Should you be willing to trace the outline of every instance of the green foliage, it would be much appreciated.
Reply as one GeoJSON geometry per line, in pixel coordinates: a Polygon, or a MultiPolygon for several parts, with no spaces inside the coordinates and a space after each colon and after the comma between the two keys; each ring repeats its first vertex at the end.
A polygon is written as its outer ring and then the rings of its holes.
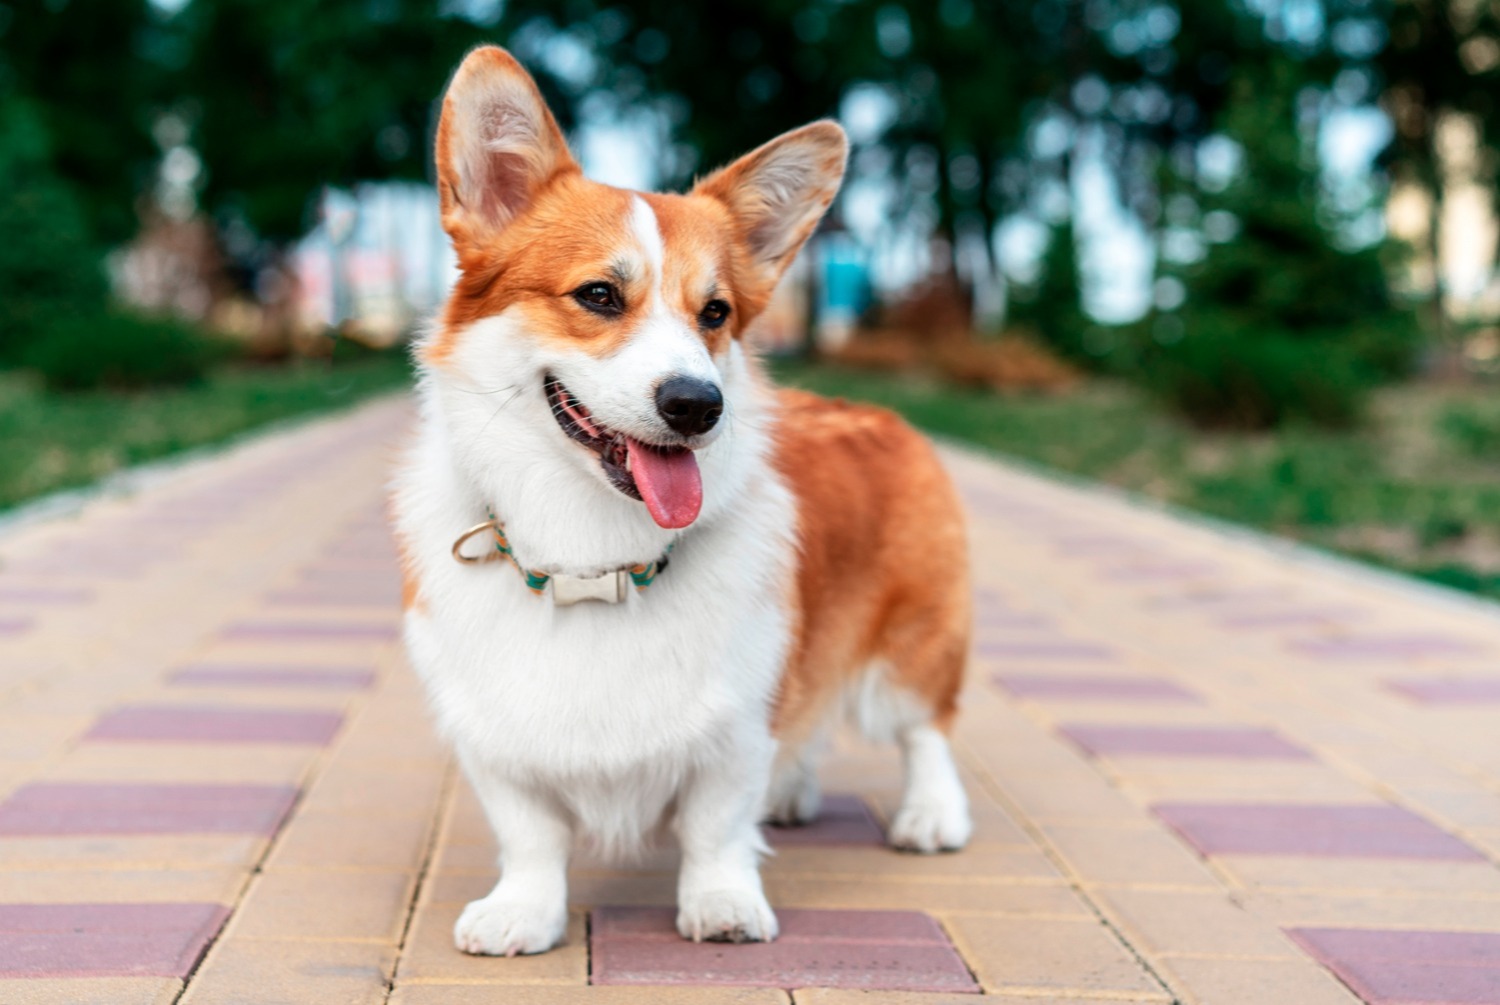
{"type": "Polygon", "coordinates": [[[150,0],[27,0],[0,6],[0,94],[9,89],[29,102],[50,143],[52,160],[60,177],[70,186],[88,232],[101,242],[114,243],[128,239],[137,229],[136,202],[151,179],[158,149],[151,132],[155,112],[182,96],[172,93],[167,79],[177,54],[165,31],[166,13],[150,0]]]}
{"type": "Polygon", "coordinates": [[[1232,240],[1210,245],[1202,261],[1172,270],[1187,289],[1184,306],[1150,325],[1152,332],[1173,335],[1145,354],[1147,383],[1164,401],[1199,425],[1261,430],[1294,419],[1338,428],[1358,420],[1367,391],[1381,382],[1408,374],[1415,361],[1420,335],[1413,313],[1392,303],[1380,244],[1352,250],[1340,248],[1320,217],[1316,162],[1299,132],[1296,109],[1305,79],[1292,60],[1280,58],[1242,72],[1224,115],[1224,133],[1237,143],[1244,159],[1239,173],[1221,193],[1197,193],[1200,210],[1233,219],[1240,233],[1232,240]]]}
{"type": "Polygon", "coordinates": [[[1465,456],[1479,460],[1500,461],[1500,409],[1482,409],[1472,406],[1455,405],[1441,413],[1438,428],[1443,437],[1465,456]]]}
{"type": "Polygon", "coordinates": [[[1146,382],[1158,398],[1202,428],[1267,429],[1293,420],[1331,427],[1350,427],[1359,419],[1370,381],[1348,350],[1336,340],[1304,340],[1232,327],[1216,328],[1200,321],[1188,337],[1157,353],[1146,373],[1146,382]]]}
{"type": "Polygon", "coordinates": [[[54,329],[102,308],[107,294],[99,249],[93,242],[74,191],[53,173],[47,139],[38,115],[30,104],[13,98],[0,102],[0,193],[0,302],[0,366],[15,365],[32,346],[49,338],[54,329]]]}
{"type": "Polygon", "coordinates": [[[227,358],[233,350],[227,343],[211,339],[196,329],[179,321],[114,311],[71,317],[53,327],[46,338],[31,345],[22,358],[23,364],[39,373],[50,390],[72,392],[104,389],[129,390],[200,383],[212,365],[227,358]]]}

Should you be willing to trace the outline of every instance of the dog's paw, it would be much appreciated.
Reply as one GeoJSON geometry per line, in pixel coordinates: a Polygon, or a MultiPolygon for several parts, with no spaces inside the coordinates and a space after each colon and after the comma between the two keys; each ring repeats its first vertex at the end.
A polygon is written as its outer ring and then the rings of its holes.
{"type": "Polygon", "coordinates": [[[767,942],[775,939],[779,930],[776,917],[765,897],[758,889],[719,890],[683,898],[679,906],[677,929],[682,936],[695,942],[712,941],[741,943],[748,942],[767,942]]]}
{"type": "Polygon", "coordinates": [[[960,800],[945,802],[927,802],[902,805],[892,822],[887,837],[889,845],[899,850],[929,853],[960,850],[968,841],[972,831],[972,826],[966,805],[960,800]]]}
{"type": "Polygon", "coordinates": [[[456,947],[463,952],[477,955],[512,956],[545,952],[561,942],[565,933],[567,920],[566,908],[520,902],[492,895],[468,904],[455,924],[454,935],[456,947]]]}
{"type": "Polygon", "coordinates": [[[815,820],[821,807],[822,795],[816,776],[799,773],[787,779],[777,779],[768,797],[765,820],[775,826],[797,826],[809,823],[815,820]]]}

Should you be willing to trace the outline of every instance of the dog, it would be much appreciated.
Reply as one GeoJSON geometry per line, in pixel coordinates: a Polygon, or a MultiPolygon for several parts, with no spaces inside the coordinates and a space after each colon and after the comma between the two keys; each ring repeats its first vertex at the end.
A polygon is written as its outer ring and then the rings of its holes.
{"type": "Polygon", "coordinates": [[[969,644],[970,618],[964,523],[956,493],[928,442],[890,412],[773,387],[743,340],[785,269],[836,197],[848,148],[839,125],[822,120],[784,134],[678,194],[635,193],[586,180],[531,77],[506,50],[484,46],[467,55],[447,87],[435,139],[441,217],[461,271],[446,306],[413,348],[420,372],[416,431],[395,475],[393,511],[404,576],[404,635],[410,660],[498,839],[500,879],[490,894],[467,905],[455,926],[456,947],[471,954],[542,953],[562,941],[567,918],[566,867],[576,846],[626,858],[669,828],[680,846],[677,928],[689,940],[765,941],[779,933],[759,876],[763,820],[791,826],[814,819],[821,798],[815,768],[829,730],[845,711],[868,737],[901,745],[905,794],[888,830],[890,845],[919,852],[960,849],[972,832],[968,804],[948,743],[969,644]]]}

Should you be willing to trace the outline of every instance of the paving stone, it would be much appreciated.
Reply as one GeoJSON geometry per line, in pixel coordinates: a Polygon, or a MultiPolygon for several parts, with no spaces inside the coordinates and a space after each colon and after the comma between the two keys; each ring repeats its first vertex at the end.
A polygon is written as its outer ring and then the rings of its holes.
{"type": "Polygon", "coordinates": [[[1105,646],[1090,643],[1058,640],[1053,641],[1001,642],[985,642],[976,647],[980,656],[991,661],[1012,660],[1037,661],[1067,660],[1074,661],[1110,661],[1116,658],[1114,651],[1105,646]]]}
{"type": "Polygon", "coordinates": [[[1058,731],[1095,757],[1141,756],[1206,757],[1240,759],[1311,760],[1312,755],[1270,730],[1251,728],[1225,727],[1063,724],[1058,731]]]}
{"type": "Polygon", "coordinates": [[[1116,675],[1079,675],[1006,673],[993,675],[991,679],[1003,689],[1017,697],[1039,699],[1130,703],[1143,702],[1157,702],[1197,704],[1201,700],[1191,692],[1169,681],[1157,679],[1116,675]]]}
{"type": "Polygon", "coordinates": [[[790,994],[778,989],[734,987],[679,986],[603,987],[560,987],[534,986],[526,988],[524,998],[498,999],[494,985],[418,984],[397,988],[389,1005],[508,1005],[511,1000],[520,1005],[670,1005],[791,1005],[790,994]]]}
{"type": "Polygon", "coordinates": [[[290,786],[129,784],[119,783],[35,783],[16,790],[0,806],[0,836],[104,834],[148,834],[227,833],[274,834],[296,800],[297,790],[290,786]]]}
{"type": "Polygon", "coordinates": [[[344,641],[359,640],[391,641],[400,637],[399,626],[388,623],[270,621],[247,621],[229,624],[220,632],[221,638],[308,642],[324,640],[344,641]]]}
{"type": "Polygon", "coordinates": [[[1433,633],[1414,633],[1410,634],[1364,634],[1327,638],[1308,639],[1291,642],[1291,648],[1308,657],[1325,660],[1405,660],[1432,657],[1448,657],[1478,655],[1486,652],[1488,647],[1471,639],[1433,633]]]}
{"type": "Polygon", "coordinates": [[[105,714],[85,736],[87,740],[120,742],[325,744],[339,731],[343,718],[339,713],[295,710],[252,709],[235,707],[199,708],[161,705],[127,707],[105,714]]]}
{"type": "Polygon", "coordinates": [[[787,988],[818,986],[917,991],[978,991],[972,977],[934,919],[916,912],[780,910],[781,935],[774,943],[735,945],[687,942],[675,933],[673,909],[604,907],[593,911],[590,937],[592,982],[599,985],[634,984],[748,985],[787,988]]]}
{"type": "Polygon", "coordinates": [[[182,979],[165,977],[117,977],[113,978],[60,978],[52,979],[34,978],[0,979],[0,1001],[12,1005],[172,1005],[181,994],[183,983],[182,979]]]}
{"type": "Polygon", "coordinates": [[[945,919],[948,930],[987,993],[1022,993],[1039,996],[1055,992],[1061,995],[1137,997],[1166,1002],[1169,997],[1107,928],[1095,918],[1065,919],[1023,919],[949,914],[945,919]]]}
{"type": "Polygon", "coordinates": [[[1487,705],[1500,703],[1500,677],[1471,679],[1408,679],[1387,681],[1387,686],[1392,690],[1418,703],[1426,705],[1449,705],[1470,706],[1478,704],[1487,705]]]}
{"type": "Polygon", "coordinates": [[[295,667],[244,665],[230,666],[199,665],[182,668],[168,678],[168,684],[181,687],[230,687],[353,690],[369,689],[376,679],[373,671],[361,668],[326,668],[314,666],[295,667]]]}
{"type": "Polygon", "coordinates": [[[1470,861],[1483,859],[1474,849],[1407,810],[1393,806],[1157,804],[1154,812],[1204,855],[1241,854],[1400,858],[1470,861]]]}
{"type": "Polygon", "coordinates": [[[143,976],[186,977],[228,916],[229,909],[217,903],[32,903],[28,904],[0,904],[0,977],[70,977],[143,976]]]}
{"type": "Polygon", "coordinates": [[[1434,1003],[1438,1005],[1493,1005],[1500,1002],[1500,933],[1485,933],[1403,930],[1303,928],[1290,930],[1289,935],[1371,1005],[1391,1003],[1434,1003]]]}
{"type": "Polygon", "coordinates": [[[395,948],[384,943],[290,939],[261,940],[227,937],[217,943],[191,981],[180,1005],[377,1005],[383,1005],[388,995],[388,982],[394,967],[395,948]]]}
{"type": "Polygon", "coordinates": [[[813,822],[796,826],[767,826],[763,828],[765,835],[774,848],[814,845],[884,845],[884,831],[871,813],[867,804],[856,795],[836,793],[825,795],[819,814],[813,822]]]}

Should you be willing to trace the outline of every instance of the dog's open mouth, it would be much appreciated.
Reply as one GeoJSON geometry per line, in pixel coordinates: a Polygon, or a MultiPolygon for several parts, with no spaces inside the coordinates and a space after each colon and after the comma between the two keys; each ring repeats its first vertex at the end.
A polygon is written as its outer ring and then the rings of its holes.
{"type": "Polygon", "coordinates": [[[571,439],[598,455],[602,469],[613,486],[626,495],[644,502],[654,520],[663,528],[676,529],[688,526],[696,519],[702,504],[702,484],[696,456],[686,447],[649,444],[610,429],[595,419],[587,408],[556,378],[548,374],[544,383],[547,401],[558,424],[571,439]]]}

